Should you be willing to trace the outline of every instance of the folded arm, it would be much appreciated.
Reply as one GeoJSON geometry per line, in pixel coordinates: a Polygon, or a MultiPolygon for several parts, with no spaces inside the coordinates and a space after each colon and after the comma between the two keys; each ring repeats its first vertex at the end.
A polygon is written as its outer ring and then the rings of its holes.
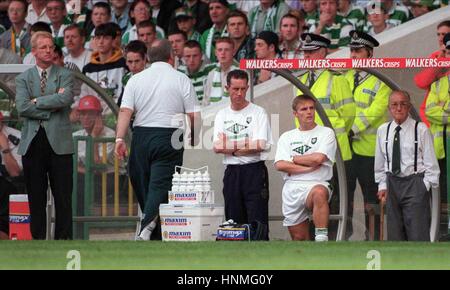
{"type": "Polygon", "coordinates": [[[36,107],[39,109],[52,109],[50,110],[58,109],[70,106],[74,102],[73,89],[73,76],[69,73],[64,73],[58,77],[58,83],[57,92],[53,94],[40,97],[36,99],[36,107]]]}
{"type": "Polygon", "coordinates": [[[295,163],[283,160],[282,160],[275,162],[275,168],[279,171],[285,172],[286,173],[295,175],[296,174],[308,173],[318,169],[321,165],[313,167],[295,164],[295,163]]]}
{"type": "Polygon", "coordinates": [[[16,77],[16,108],[18,112],[19,116],[27,118],[43,120],[49,120],[51,112],[49,110],[45,110],[37,108],[35,103],[31,102],[34,97],[29,94],[27,81],[21,77],[16,77]]]}
{"type": "Polygon", "coordinates": [[[328,160],[328,158],[325,154],[321,153],[310,153],[312,154],[300,155],[294,156],[293,159],[294,164],[302,166],[311,167],[315,167],[320,166],[320,165],[328,160]]]}

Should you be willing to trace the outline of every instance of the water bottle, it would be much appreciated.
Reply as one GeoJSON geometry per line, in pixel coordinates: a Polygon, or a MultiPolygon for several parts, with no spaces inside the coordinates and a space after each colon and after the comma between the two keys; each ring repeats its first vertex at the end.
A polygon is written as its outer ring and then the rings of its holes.
{"type": "Polygon", "coordinates": [[[194,189],[196,192],[200,192],[203,191],[203,186],[202,173],[199,171],[198,170],[195,174],[194,181],[194,189]]]}
{"type": "Polygon", "coordinates": [[[187,180],[186,190],[187,192],[191,192],[194,191],[195,186],[194,181],[195,183],[195,177],[194,172],[190,172],[188,175],[187,180]]]}
{"type": "Polygon", "coordinates": [[[210,191],[211,189],[211,183],[210,176],[208,171],[206,171],[206,172],[202,174],[203,187],[203,191],[210,191]]]}
{"type": "Polygon", "coordinates": [[[183,172],[181,175],[180,179],[179,192],[186,192],[187,190],[187,188],[188,176],[186,172],[183,172]]]}
{"type": "Polygon", "coordinates": [[[180,179],[181,177],[179,173],[177,172],[176,171],[173,175],[172,183],[172,187],[171,191],[174,192],[179,192],[180,184],[180,179]]]}

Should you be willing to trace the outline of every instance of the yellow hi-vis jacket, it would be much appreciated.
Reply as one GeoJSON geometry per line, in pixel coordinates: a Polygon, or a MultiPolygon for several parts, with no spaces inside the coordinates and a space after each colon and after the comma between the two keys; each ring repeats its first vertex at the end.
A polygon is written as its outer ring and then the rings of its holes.
{"type": "Polygon", "coordinates": [[[356,89],[354,87],[354,80],[355,70],[350,70],[344,75],[348,82],[354,98],[356,108],[356,112],[354,122],[352,126],[352,130],[355,135],[353,139],[352,146],[354,152],[359,155],[371,157],[375,157],[375,151],[377,132],[379,126],[388,121],[388,101],[391,90],[390,88],[373,75],[368,74],[363,77],[356,89]]]}
{"type": "Polygon", "coordinates": [[[444,138],[450,135],[449,133],[445,134],[445,126],[447,132],[450,131],[448,124],[450,123],[449,113],[450,115],[450,74],[449,74],[434,82],[431,86],[426,105],[426,116],[430,123],[430,129],[433,135],[434,143],[434,147],[437,159],[442,159],[445,157],[444,138]]]}
{"type": "MultiPolygon", "coordinates": [[[[352,155],[348,137],[348,133],[352,126],[355,114],[355,105],[351,91],[348,83],[344,76],[337,72],[328,70],[323,70],[317,78],[310,90],[321,104],[327,115],[336,134],[338,142],[342,155],[344,161],[351,160],[352,155]]],[[[299,77],[299,78],[302,83],[306,84],[309,76],[309,71],[299,77]]],[[[316,111],[315,119],[316,123],[323,126],[323,123],[316,111]]],[[[295,119],[296,127],[300,127],[297,119],[295,119]]],[[[297,89],[297,95],[302,93],[297,89]]]]}

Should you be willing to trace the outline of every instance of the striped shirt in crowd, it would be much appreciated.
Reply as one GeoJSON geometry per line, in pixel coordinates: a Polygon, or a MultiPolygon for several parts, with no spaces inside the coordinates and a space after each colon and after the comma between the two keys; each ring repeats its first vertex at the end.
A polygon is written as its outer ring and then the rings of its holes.
{"type": "Polygon", "coordinates": [[[198,31],[194,30],[192,34],[189,37],[188,35],[188,40],[194,40],[198,42],[200,41],[201,35],[198,31]]]}
{"type": "MultiPolygon", "coordinates": [[[[350,42],[350,38],[349,34],[353,27],[345,18],[339,15],[336,15],[335,22],[330,26],[325,26],[322,30],[320,34],[325,37],[329,39],[331,42],[329,49],[336,49],[348,46],[349,42],[350,42]]],[[[310,27],[309,32],[314,33],[319,22],[318,20],[314,25],[310,27]]]]}
{"type": "Polygon", "coordinates": [[[300,40],[296,40],[294,44],[289,47],[287,43],[286,42],[282,42],[279,46],[280,49],[282,53],[282,58],[285,59],[298,59],[303,58],[303,52],[301,49],[302,43],[300,40]]]}
{"type": "Polygon", "coordinates": [[[309,29],[317,23],[318,23],[319,19],[319,15],[318,11],[313,12],[315,13],[308,14],[306,15],[305,20],[305,26],[309,29]]]}
{"type": "Polygon", "coordinates": [[[179,71],[187,75],[191,80],[195,90],[199,102],[202,103],[204,96],[204,85],[206,81],[209,72],[215,68],[215,64],[212,64],[203,62],[199,70],[193,74],[189,74],[187,67],[185,65],[178,67],[178,71],[179,71]]]}
{"type": "Polygon", "coordinates": [[[394,3],[388,14],[389,14],[388,24],[389,23],[393,25],[393,26],[397,26],[410,20],[414,17],[413,16],[410,12],[407,7],[399,3],[394,3]]]}
{"type": "Polygon", "coordinates": [[[338,12],[338,15],[340,15],[344,17],[352,26],[353,24],[353,28],[358,31],[362,31],[365,23],[365,12],[363,8],[359,6],[352,4],[351,4],[348,11],[345,15],[338,12]]]}
{"type": "Polygon", "coordinates": [[[51,24],[50,23],[50,27],[52,31],[52,35],[54,39],[54,43],[60,47],[61,48],[65,47],[64,42],[64,30],[70,25],[68,24],[62,24],[58,30],[55,30],[54,26],[51,24]]]}
{"type": "Polygon", "coordinates": [[[280,1],[276,2],[271,5],[271,7],[265,10],[259,5],[251,9],[248,14],[248,20],[251,32],[252,37],[256,37],[261,31],[272,31],[279,34],[280,28],[280,22],[281,18],[289,12],[290,8],[283,2],[280,1]]]}
{"type": "Polygon", "coordinates": [[[205,84],[205,97],[203,103],[201,104],[205,106],[211,103],[217,103],[223,101],[229,101],[229,93],[225,90],[226,80],[227,75],[230,71],[234,70],[239,69],[239,63],[233,62],[229,69],[225,71],[222,70],[220,63],[215,63],[215,68],[209,72],[205,84]]]}

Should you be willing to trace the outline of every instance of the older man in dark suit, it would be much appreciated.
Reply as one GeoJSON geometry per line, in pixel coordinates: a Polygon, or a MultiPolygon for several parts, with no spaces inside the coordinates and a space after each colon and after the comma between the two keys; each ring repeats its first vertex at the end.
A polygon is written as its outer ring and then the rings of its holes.
{"type": "Polygon", "coordinates": [[[55,239],[72,239],[72,207],[71,203],[73,162],[72,158],[73,150],[72,131],[69,119],[70,107],[73,101],[73,80],[70,72],[66,69],[52,64],[54,47],[52,35],[47,32],[36,32],[31,39],[32,52],[36,59],[36,66],[20,74],[16,79],[16,107],[24,122],[19,150],[19,154],[23,155],[22,159],[25,179],[30,202],[31,224],[31,232],[34,239],[46,239],[46,194],[49,181],[55,202],[55,239]]]}

